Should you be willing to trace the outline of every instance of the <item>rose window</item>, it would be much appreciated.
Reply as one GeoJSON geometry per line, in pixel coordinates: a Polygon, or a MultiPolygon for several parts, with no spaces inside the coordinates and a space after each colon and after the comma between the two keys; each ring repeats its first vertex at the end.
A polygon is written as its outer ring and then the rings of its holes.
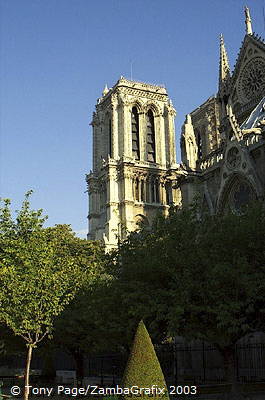
{"type": "Polygon", "coordinates": [[[265,61],[261,58],[256,58],[250,61],[244,68],[241,76],[240,83],[240,91],[242,96],[248,100],[250,100],[254,96],[264,93],[265,89],[265,61]]]}

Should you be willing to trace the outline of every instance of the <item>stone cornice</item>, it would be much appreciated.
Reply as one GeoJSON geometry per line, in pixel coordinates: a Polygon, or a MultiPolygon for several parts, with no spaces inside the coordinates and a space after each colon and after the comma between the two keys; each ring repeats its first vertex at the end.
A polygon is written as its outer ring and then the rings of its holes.
{"type": "Polygon", "coordinates": [[[132,200],[128,200],[124,199],[126,200],[121,200],[119,204],[120,205],[133,205],[136,203],[132,200]]]}
{"type": "Polygon", "coordinates": [[[165,95],[167,95],[167,91],[163,85],[152,84],[144,82],[136,81],[127,79],[123,77],[121,77],[113,88],[114,91],[117,87],[125,87],[134,88],[140,90],[153,92],[165,95]]]}
{"type": "Polygon", "coordinates": [[[144,97],[153,100],[164,101],[164,102],[168,100],[168,98],[167,94],[163,94],[154,92],[153,91],[137,89],[138,88],[126,87],[120,87],[116,90],[119,90],[120,89],[124,94],[139,97],[144,97]]]}

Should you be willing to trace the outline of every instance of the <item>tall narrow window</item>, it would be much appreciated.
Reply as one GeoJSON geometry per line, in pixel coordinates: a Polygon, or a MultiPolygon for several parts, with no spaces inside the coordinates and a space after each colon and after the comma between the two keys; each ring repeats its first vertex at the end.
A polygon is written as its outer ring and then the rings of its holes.
{"type": "Polygon", "coordinates": [[[111,119],[109,119],[109,154],[112,159],[112,128],[111,119]]]}
{"type": "Polygon", "coordinates": [[[155,185],[155,181],[156,180],[152,179],[151,184],[151,202],[154,203],[156,202],[156,194],[155,185]]]}
{"type": "Polygon", "coordinates": [[[155,135],[154,118],[153,113],[150,109],[147,114],[147,161],[154,162],[156,162],[155,141],[155,135]]]}
{"type": "Polygon", "coordinates": [[[156,181],[155,186],[155,193],[156,201],[154,202],[159,203],[160,203],[160,186],[159,181],[156,181]]]}
{"type": "Polygon", "coordinates": [[[146,181],[146,196],[145,200],[148,204],[150,201],[150,183],[148,178],[146,181]]]}
{"type": "Polygon", "coordinates": [[[143,203],[145,200],[145,184],[144,180],[141,180],[141,194],[140,199],[143,203]]]}
{"type": "Polygon", "coordinates": [[[107,195],[106,190],[106,184],[104,183],[103,182],[100,186],[100,210],[103,210],[106,206],[107,195]]]}
{"type": "Polygon", "coordinates": [[[139,201],[140,190],[139,183],[138,177],[135,182],[135,200],[138,201],[139,201]]]}
{"type": "Polygon", "coordinates": [[[196,138],[197,136],[197,142],[198,154],[198,158],[202,158],[202,140],[201,135],[197,130],[196,138]]]}
{"type": "Polygon", "coordinates": [[[166,190],[166,204],[169,205],[172,203],[172,189],[171,182],[166,182],[165,188],[166,190]]]}
{"type": "Polygon", "coordinates": [[[138,160],[140,159],[140,155],[139,136],[139,116],[136,107],[133,107],[132,110],[131,128],[132,132],[132,154],[135,159],[138,160]]]}

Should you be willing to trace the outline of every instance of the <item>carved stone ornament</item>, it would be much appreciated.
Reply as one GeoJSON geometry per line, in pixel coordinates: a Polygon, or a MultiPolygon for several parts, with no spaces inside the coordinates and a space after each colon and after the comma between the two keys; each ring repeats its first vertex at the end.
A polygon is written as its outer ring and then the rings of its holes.
{"type": "Polygon", "coordinates": [[[111,96],[111,103],[112,109],[116,107],[117,107],[118,103],[118,97],[117,93],[113,93],[111,96]]]}
{"type": "Polygon", "coordinates": [[[138,96],[148,98],[153,100],[166,101],[166,96],[161,94],[154,93],[145,91],[140,91],[136,89],[128,88],[127,88],[124,90],[127,95],[136,96],[138,96]]]}
{"type": "Polygon", "coordinates": [[[251,100],[255,96],[264,93],[265,89],[265,60],[260,57],[256,57],[248,62],[243,69],[239,79],[239,89],[240,95],[243,100],[251,100]]]}
{"type": "Polygon", "coordinates": [[[226,163],[228,168],[233,169],[239,167],[239,166],[241,162],[241,156],[237,147],[233,147],[228,151],[226,163]]]}

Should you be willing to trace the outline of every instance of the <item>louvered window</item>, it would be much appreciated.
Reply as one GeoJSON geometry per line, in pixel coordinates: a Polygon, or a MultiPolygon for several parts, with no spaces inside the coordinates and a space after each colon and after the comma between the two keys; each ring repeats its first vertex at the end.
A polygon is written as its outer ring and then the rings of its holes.
{"type": "Polygon", "coordinates": [[[132,110],[131,130],[132,132],[132,154],[135,159],[138,160],[140,159],[140,155],[139,136],[139,116],[136,107],[133,107],[132,110]]]}
{"type": "Polygon", "coordinates": [[[147,114],[147,160],[151,162],[156,162],[155,142],[155,135],[154,118],[153,113],[150,109],[147,114]]]}

